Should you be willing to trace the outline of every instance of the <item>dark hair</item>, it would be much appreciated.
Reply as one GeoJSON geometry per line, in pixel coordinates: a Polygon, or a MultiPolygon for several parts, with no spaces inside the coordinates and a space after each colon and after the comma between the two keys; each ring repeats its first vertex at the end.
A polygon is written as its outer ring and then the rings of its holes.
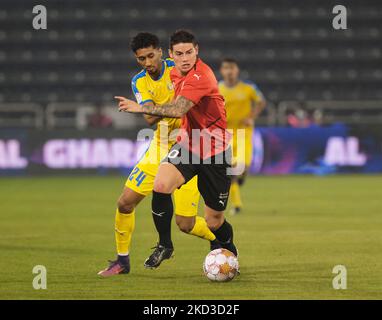
{"type": "Polygon", "coordinates": [[[238,66],[239,66],[238,61],[236,59],[229,57],[225,57],[227,58],[222,59],[220,64],[220,68],[223,64],[224,63],[232,63],[237,65],[238,66]]]}
{"type": "Polygon", "coordinates": [[[172,51],[174,45],[181,43],[192,43],[194,46],[198,44],[196,38],[193,33],[187,30],[182,29],[174,32],[170,37],[170,41],[169,46],[172,51]]]}
{"type": "Polygon", "coordinates": [[[160,46],[158,37],[155,35],[148,32],[140,32],[133,38],[130,44],[131,48],[132,51],[136,53],[136,51],[143,48],[147,48],[151,46],[154,48],[158,48],[160,46]]]}

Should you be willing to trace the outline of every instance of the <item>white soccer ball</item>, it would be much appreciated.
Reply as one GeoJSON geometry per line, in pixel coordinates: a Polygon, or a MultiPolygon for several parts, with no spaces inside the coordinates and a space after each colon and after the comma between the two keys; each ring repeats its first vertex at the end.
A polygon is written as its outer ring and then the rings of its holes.
{"type": "Polygon", "coordinates": [[[213,281],[224,282],[232,280],[238,273],[239,265],[237,257],[233,253],[228,250],[224,249],[215,249],[207,255],[203,264],[203,269],[204,273],[209,280],[213,281]]]}

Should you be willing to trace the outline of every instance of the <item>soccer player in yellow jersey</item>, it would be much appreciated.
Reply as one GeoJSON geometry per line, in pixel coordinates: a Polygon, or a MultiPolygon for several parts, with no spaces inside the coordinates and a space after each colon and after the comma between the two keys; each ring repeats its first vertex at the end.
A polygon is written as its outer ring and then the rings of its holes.
{"type": "Polygon", "coordinates": [[[251,163],[253,150],[252,139],[255,121],[258,116],[266,106],[266,102],[264,97],[256,85],[241,81],[239,77],[240,70],[237,61],[231,58],[226,58],[221,63],[220,70],[223,80],[219,84],[219,89],[225,100],[225,104],[227,116],[227,128],[233,130],[233,137],[232,141],[233,147],[233,156],[234,162],[238,167],[243,166],[245,167],[244,173],[239,176],[234,176],[232,180],[230,192],[230,197],[232,205],[231,214],[235,214],[241,211],[242,205],[239,187],[243,184],[246,173],[251,163]],[[244,129],[243,136],[239,130],[239,129],[244,129]],[[245,138],[244,142],[241,138],[245,138]]]}
{"type": "MultiPolygon", "coordinates": [[[[180,128],[181,120],[177,118],[165,118],[147,115],[143,115],[149,125],[156,125],[157,129],[147,151],[131,172],[126,182],[125,187],[118,201],[115,219],[115,235],[118,258],[98,274],[105,277],[129,273],[130,269],[130,249],[131,239],[135,224],[135,208],[153,189],[154,181],[161,160],[167,155],[169,150],[175,142],[176,132],[170,133],[175,129],[180,128]]],[[[161,105],[169,102],[173,99],[174,91],[170,76],[170,72],[175,63],[170,59],[162,60],[162,51],[159,45],[159,40],[155,35],[144,32],[135,36],[131,43],[131,48],[135,55],[137,62],[144,69],[132,78],[132,89],[137,101],[141,105],[161,105]]],[[[197,176],[174,193],[176,221],[181,231],[211,241],[211,247],[219,246],[215,236],[208,227],[204,218],[197,216],[198,203],[200,196],[197,186],[197,176]]],[[[171,239],[171,229],[165,234],[161,235],[159,240],[164,246],[158,244],[155,252],[159,253],[157,267],[163,259],[169,259],[173,252],[173,245],[171,239]]],[[[171,220],[172,217],[161,217],[161,213],[153,213],[154,223],[163,218],[171,220]]],[[[120,100],[126,99],[123,97],[115,97],[120,100]]]]}

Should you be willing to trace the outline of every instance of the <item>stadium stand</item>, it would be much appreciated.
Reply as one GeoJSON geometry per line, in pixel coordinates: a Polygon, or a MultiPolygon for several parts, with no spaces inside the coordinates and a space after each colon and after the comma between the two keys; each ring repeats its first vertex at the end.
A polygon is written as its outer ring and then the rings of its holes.
{"type": "MultiPolygon", "coordinates": [[[[28,1],[2,0],[0,10],[0,109],[8,108],[6,104],[13,103],[38,104],[44,108],[48,120],[43,123],[55,125],[61,121],[51,120],[53,103],[54,107],[70,104],[76,108],[81,104],[111,106],[115,94],[131,96],[130,79],[138,69],[129,49],[129,41],[132,36],[143,29],[157,33],[166,49],[168,34],[179,28],[190,28],[197,34],[201,45],[201,56],[216,69],[222,57],[233,56],[239,60],[242,68],[242,77],[256,82],[266,96],[278,108],[281,101],[359,101],[354,104],[362,108],[362,101],[382,101],[382,4],[380,0],[346,0],[348,12],[348,30],[334,30],[332,26],[332,11],[335,1],[260,0],[256,1],[232,0],[193,1],[117,0],[97,1],[81,0],[50,1],[46,4],[48,12],[48,29],[37,31],[32,28],[32,4],[28,1]]],[[[262,123],[271,125],[275,124],[275,118],[265,114],[262,123]]],[[[286,104],[278,112],[279,124],[286,123],[282,116],[286,104]]],[[[336,103],[331,103],[331,114],[336,112],[336,103]]],[[[141,125],[138,119],[128,126],[141,125]]],[[[343,103],[339,103],[340,114],[344,110],[343,103]]],[[[323,116],[324,121],[331,121],[329,117],[323,116]]],[[[373,114],[374,107],[367,111],[373,114]]],[[[270,110],[271,115],[277,111],[270,110]]]]}

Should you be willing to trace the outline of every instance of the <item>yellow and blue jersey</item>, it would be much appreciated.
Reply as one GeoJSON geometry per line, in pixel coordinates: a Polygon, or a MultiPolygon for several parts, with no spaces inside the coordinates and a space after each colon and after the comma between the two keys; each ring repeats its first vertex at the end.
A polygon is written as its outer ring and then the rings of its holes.
{"type": "Polygon", "coordinates": [[[162,105],[166,103],[171,101],[174,95],[174,91],[172,83],[170,77],[170,72],[175,65],[172,59],[166,59],[162,61],[162,69],[159,78],[155,80],[150,77],[146,70],[142,70],[132,78],[132,89],[138,103],[142,105],[147,102],[151,101],[155,104],[162,105]]]}
{"type": "Polygon", "coordinates": [[[250,165],[252,160],[252,143],[253,127],[244,125],[243,121],[248,118],[251,117],[253,104],[265,99],[262,94],[255,84],[247,82],[240,81],[233,87],[227,87],[222,80],[219,84],[219,90],[225,100],[225,104],[227,119],[227,129],[233,130],[232,146],[234,162],[238,162],[245,163],[246,167],[250,165]],[[238,129],[245,129],[243,142],[238,134],[238,129]]]}
{"type": "Polygon", "coordinates": [[[252,83],[241,81],[237,83],[234,87],[227,87],[222,80],[219,84],[219,89],[225,100],[225,105],[227,116],[227,128],[235,129],[240,128],[244,128],[242,121],[247,118],[251,116],[252,108],[253,103],[256,103],[263,99],[263,95],[256,85],[252,83]]]}
{"type": "MultiPolygon", "coordinates": [[[[152,79],[145,69],[135,75],[132,80],[132,89],[138,103],[141,105],[151,101],[156,105],[162,105],[171,102],[174,96],[174,88],[170,76],[170,72],[175,65],[172,59],[166,59],[162,61],[162,72],[157,80],[152,79]]],[[[159,122],[158,122],[154,137],[159,144],[161,140],[167,138],[172,131],[180,127],[181,120],[176,118],[164,118],[159,122]],[[165,132],[164,126],[168,127],[165,132]]],[[[175,142],[175,136],[170,134],[170,143],[175,142]]]]}
{"type": "MultiPolygon", "coordinates": [[[[169,149],[176,141],[176,129],[180,128],[181,123],[181,119],[173,118],[163,118],[158,124],[153,138],[148,149],[131,172],[126,182],[126,187],[136,192],[145,196],[152,192],[156,175],[161,161],[168,153],[169,149]],[[166,144],[164,139],[169,140],[166,144]],[[168,131],[163,129],[167,127],[168,131]],[[171,134],[174,129],[175,131],[171,134]]],[[[161,74],[157,80],[153,80],[145,70],[141,71],[132,78],[132,89],[137,101],[141,105],[150,101],[157,105],[162,105],[172,101],[174,96],[174,90],[170,76],[170,71],[175,65],[171,59],[165,59],[162,63],[162,70],[161,74]]],[[[174,192],[174,197],[175,211],[177,215],[188,216],[196,216],[200,196],[197,185],[197,177],[195,177],[174,192]]]]}
{"type": "MultiPolygon", "coordinates": [[[[174,97],[174,88],[170,76],[170,72],[175,65],[172,59],[166,59],[162,61],[162,69],[159,78],[155,80],[151,78],[151,77],[146,70],[142,70],[133,77],[131,83],[133,92],[138,103],[142,105],[148,102],[152,102],[156,105],[162,105],[171,102],[174,97]]],[[[181,119],[177,118],[164,118],[157,123],[153,139],[148,150],[142,159],[142,162],[146,164],[147,171],[153,174],[157,171],[157,167],[164,156],[176,141],[176,129],[180,128],[181,123],[181,119]]]]}

